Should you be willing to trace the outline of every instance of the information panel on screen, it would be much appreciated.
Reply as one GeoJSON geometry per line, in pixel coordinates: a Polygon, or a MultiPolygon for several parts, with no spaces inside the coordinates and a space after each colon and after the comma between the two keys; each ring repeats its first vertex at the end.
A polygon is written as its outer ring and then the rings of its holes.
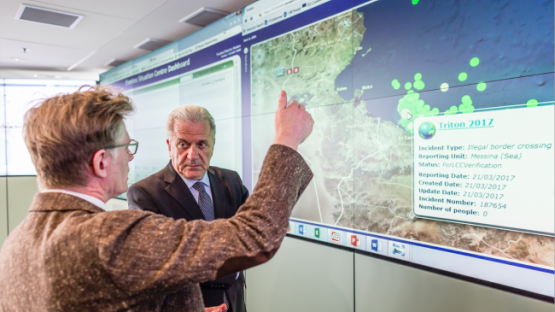
{"type": "Polygon", "coordinates": [[[129,125],[142,150],[136,157],[131,183],[161,169],[169,161],[165,146],[164,122],[172,108],[189,103],[204,106],[216,116],[218,137],[213,164],[239,171],[250,190],[256,183],[265,154],[273,141],[276,98],[280,89],[306,107],[315,120],[314,132],[298,149],[313,171],[315,176],[292,212],[289,234],[377,254],[545,296],[554,296],[554,102],[554,76],[553,1],[454,1],[393,0],[383,1],[305,0],[273,1],[265,0],[254,3],[243,10],[171,45],[103,74],[100,82],[124,87],[139,108],[129,125]],[[197,42],[208,39],[212,27],[240,18],[239,32],[195,54],[197,42]],[[207,82],[225,78],[221,84],[211,84],[210,91],[203,81],[194,82],[205,69],[211,74],[202,76],[207,82]],[[209,69],[230,64],[223,72],[209,69]],[[168,58],[158,62],[158,54],[168,58]],[[169,69],[183,63],[179,70],[169,69]]]}

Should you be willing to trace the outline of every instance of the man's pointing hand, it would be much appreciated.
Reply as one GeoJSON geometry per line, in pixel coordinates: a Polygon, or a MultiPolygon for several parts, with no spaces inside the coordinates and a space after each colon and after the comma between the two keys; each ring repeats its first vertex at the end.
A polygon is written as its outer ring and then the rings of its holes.
{"type": "Polygon", "coordinates": [[[287,106],[287,95],[285,91],[280,91],[275,119],[275,135],[274,144],[281,144],[297,150],[299,144],[303,142],[308,137],[312,131],[314,123],[311,114],[307,112],[305,107],[294,100],[287,106]]]}

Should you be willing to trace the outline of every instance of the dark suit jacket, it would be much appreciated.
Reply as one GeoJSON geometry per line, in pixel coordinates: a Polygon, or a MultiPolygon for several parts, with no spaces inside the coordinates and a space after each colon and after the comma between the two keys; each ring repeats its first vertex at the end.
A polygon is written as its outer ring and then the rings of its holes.
{"type": "Polygon", "coordinates": [[[286,234],[291,210],[312,178],[312,172],[299,154],[290,148],[280,145],[272,145],[266,156],[258,182],[251,195],[234,217],[207,222],[203,220],[187,221],[183,219],[176,220],[151,212],[136,210],[105,211],[77,197],[61,193],[40,193],[35,196],[28,216],[10,234],[4,243],[0,252],[0,308],[3,312],[22,311],[155,311],[205,312],[199,283],[214,280],[268,261],[276,253],[286,234]]]}
{"type": "MultiPolygon", "coordinates": [[[[127,192],[128,205],[130,209],[140,209],[155,212],[176,219],[185,219],[189,221],[205,219],[197,202],[185,183],[170,163],[164,169],[132,185],[127,192]]],[[[248,198],[248,191],[235,171],[213,167],[209,167],[208,174],[216,219],[232,217],[248,198]]],[[[242,273],[237,277],[236,273],[213,281],[200,284],[205,306],[210,307],[219,305],[223,303],[223,293],[226,292],[232,312],[245,312],[244,293],[244,277],[242,273]]]]}

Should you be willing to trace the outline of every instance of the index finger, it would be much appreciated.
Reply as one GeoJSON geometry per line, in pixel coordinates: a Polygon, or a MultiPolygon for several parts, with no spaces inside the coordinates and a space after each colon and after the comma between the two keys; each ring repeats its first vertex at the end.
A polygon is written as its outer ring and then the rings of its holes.
{"type": "Polygon", "coordinates": [[[286,108],[287,106],[287,95],[285,91],[281,90],[279,95],[278,102],[278,110],[282,110],[286,108]]]}

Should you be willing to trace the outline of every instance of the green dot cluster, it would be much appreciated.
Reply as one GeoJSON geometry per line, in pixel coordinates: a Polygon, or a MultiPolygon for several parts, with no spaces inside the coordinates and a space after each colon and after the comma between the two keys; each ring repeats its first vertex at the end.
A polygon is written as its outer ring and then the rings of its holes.
{"type": "Polygon", "coordinates": [[[415,81],[413,85],[415,89],[420,90],[424,89],[425,85],[425,84],[422,80],[422,75],[421,73],[417,73],[416,75],[415,73],[414,79],[415,81]]]}
{"type": "Polygon", "coordinates": [[[539,103],[536,99],[531,99],[527,101],[527,107],[533,107],[538,106],[538,102],[539,103]]]}
{"type": "Polygon", "coordinates": [[[462,104],[459,105],[458,110],[463,113],[470,113],[474,112],[475,108],[472,104],[474,104],[473,103],[470,96],[468,95],[466,95],[461,98],[462,104]]]}
{"type": "Polygon", "coordinates": [[[483,92],[486,88],[487,87],[486,83],[482,81],[483,82],[479,82],[477,85],[477,89],[479,92],[483,92]]]}
{"type": "MultiPolygon", "coordinates": [[[[414,77],[414,83],[408,82],[407,81],[404,85],[405,90],[410,91],[413,87],[418,90],[422,90],[425,88],[425,84],[422,80],[422,74],[420,73],[416,73],[414,77]]],[[[396,90],[400,89],[401,85],[401,84],[398,79],[394,79],[391,83],[392,87],[396,90]]]]}
{"type": "Polygon", "coordinates": [[[391,84],[392,84],[392,87],[396,90],[398,90],[400,87],[400,82],[396,79],[394,79],[391,84]]]}
{"type": "Polygon", "coordinates": [[[412,4],[414,5],[418,4],[420,0],[412,0],[412,4]]]}
{"type": "Polygon", "coordinates": [[[451,106],[449,109],[444,112],[444,115],[452,115],[457,113],[458,111],[458,107],[456,106],[451,106]]]}
{"type": "MultiPolygon", "coordinates": [[[[409,90],[403,98],[399,100],[398,109],[399,114],[406,109],[408,109],[413,117],[419,116],[435,116],[439,114],[439,108],[432,108],[421,99],[419,97],[419,93],[409,90]]],[[[408,126],[413,122],[410,120],[402,118],[398,123],[408,132],[413,134],[413,130],[408,126]]]]}
{"type": "Polygon", "coordinates": [[[459,112],[464,113],[470,113],[474,112],[475,108],[472,101],[471,97],[468,95],[464,95],[461,100],[462,103],[457,107],[458,106],[452,106],[447,110],[444,113],[444,115],[451,115],[455,114],[459,112]]]}
{"type": "MultiPolygon", "coordinates": [[[[403,98],[399,100],[398,109],[399,114],[408,109],[411,115],[415,117],[418,116],[435,116],[439,114],[439,108],[432,108],[418,97],[421,95],[411,88],[413,88],[419,91],[425,89],[425,84],[421,77],[423,77],[421,73],[416,73],[414,76],[414,83],[410,82],[406,82],[404,85],[405,90],[407,90],[407,94],[403,98]]],[[[401,118],[399,123],[408,133],[413,133],[412,125],[412,120],[401,118]]],[[[401,89],[401,83],[395,78],[391,83],[392,87],[396,90],[401,89]]],[[[418,3],[418,0],[414,0],[412,1],[418,3]]]]}

